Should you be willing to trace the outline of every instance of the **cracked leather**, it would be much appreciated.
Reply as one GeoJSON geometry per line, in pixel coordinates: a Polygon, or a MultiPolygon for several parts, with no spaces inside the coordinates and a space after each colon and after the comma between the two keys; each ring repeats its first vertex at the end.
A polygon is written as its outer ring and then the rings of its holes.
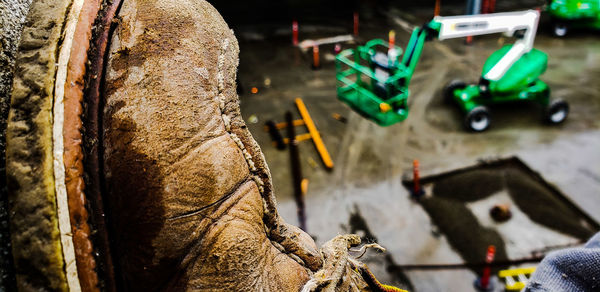
{"type": "Polygon", "coordinates": [[[73,3],[69,0],[35,0],[24,27],[15,68],[7,132],[7,171],[13,252],[18,290],[63,291],[72,290],[66,280],[79,281],[83,290],[113,290],[108,277],[115,276],[119,291],[300,291],[310,279],[325,291],[354,291],[367,289],[365,284],[348,260],[348,247],[357,243],[358,237],[339,236],[319,250],[310,236],[295,226],[286,224],[278,214],[269,170],[262,153],[241,117],[235,83],[239,49],[235,36],[215,9],[203,0],[124,0],[115,19],[111,17],[119,4],[115,1],[82,0],[83,9],[74,38],[66,83],[64,135],[70,220],[74,233],[62,236],[72,236],[76,251],[75,258],[65,256],[61,247],[55,187],[53,140],[53,104],[58,52],[61,48],[65,20],[73,3]],[[109,34],[107,29],[93,37],[92,20],[97,12],[101,28],[113,25],[105,64],[102,51],[109,34]],[[77,275],[66,275],[64,266],[77,263],[77,275]],[[89,164],[94,153],[102,154],[99,165],[89,164]],[[82,152],[81,143],[90,143],[92,151],[82,152]],[[102,126],[80,120],[94,120],[97,113],[102,126]],[[101,226],[105,211],[108,228],[101,226]],[[86,240],[90,233],[96,242],[86,240]]]}
{"type": "Polygon", "coordinates": [[[117,264],[124,279],[125,289],[150,290],[157,287],[179,290],[206,289],[228,291],[299,291],[312,272],[320,268],[322,260],[312,239],[296,227],[286,224],[277,214],[270,175],[262,153],[241,118],[235,84],[238,61],[238,45],[234,35],[214,8],[204,1],[144,1],[126,0],[119,13],[119,23],[112,38],[107,67],[104,118],[104,165],[108,193],[104,197],[108,202],[115,235],[117,264]]]}

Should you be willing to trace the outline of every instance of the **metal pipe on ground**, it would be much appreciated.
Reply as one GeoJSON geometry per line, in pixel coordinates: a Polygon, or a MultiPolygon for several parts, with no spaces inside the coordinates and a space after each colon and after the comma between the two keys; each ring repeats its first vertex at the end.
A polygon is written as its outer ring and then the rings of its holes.
{"type": "Polygon", "coordinates": [[[277,149],[281,150],[285,149],[285,144],[282,135],[279,133],[277,125],[271,120],[270,120],[265,123],[265,125],[268,131],[272,141],[274,141],[277,149]]]}
{"type": "Polygon", "coordinates": [[[334,165],[332,160],[312,119],[304,103],[301,98],[296,98],[295,102],[299,112],[312,138],[314,144],[327,170],[332,170],[334,165]]]}
{"type": "Polygon", "coordinates": [[[304,200],[302,186],[302,175],[300,159],[297,140],[293,120],[292,113],[288,110],[285,114],[285,118],[287,125],[287,132],[289,141],[288,145],[290,153],[291,168],[294,197],[296,202],[298,219],[301,230],[307,231],[306,226],[306,220],[304,200]]]}
{"type": "Polygon", "coordinates": [[[408,270],[442,270],[465,269],[479,269],[483,268],[487,266],[492,267],[499,267],[503,268],[515,265],[518,265],[526,263],[540,263],[546,254],[510,260],[502,260],[494,261],[490,263],[485,262],[465,263],[443,264],[408,264],[396,265],[388,267],[388,271],[393,271],[397,269],[405,271],[408,270]]]}

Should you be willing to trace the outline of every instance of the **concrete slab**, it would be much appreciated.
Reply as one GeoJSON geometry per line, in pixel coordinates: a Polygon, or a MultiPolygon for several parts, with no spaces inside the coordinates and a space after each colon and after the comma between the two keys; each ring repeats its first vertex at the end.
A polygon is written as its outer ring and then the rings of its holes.
{"type": "MultiPolygon", "coordinates": [[[[478,80],[485,59],[494,51],[511,40],[498,35],[476,38],[473,46],[464,46],[461,40],[427,43],[411,84],[410,113],[407,121],[385,128],[380,127],[356,114],[336,99],[335,84],[335,70],[332,59],[333,46],[321,47],[321,70],[310,70],[310,57],[292,47],[288,38],[280,38],[241,42],[240,80],[244,90],[241,99],[242,113],[247,120],[253,114],[259,120],[248,126],[261,146],[272,172],[280,213],[290,223],[297,224],[296,212],[291,184],[289,154],[275,149],[263,127],[265,120],[283,121],[284,112],[290,110],[298,117],[292,101],[296,97],[302,97],[335,163],[333,171],[325,171],[313,145],[302,141],[300,148],[303,172],[310,182],[306,199],[308,231],[321,244],[337,234],[352,231],[351,220],[359,213],[369,231],[388,251],[386,255],[369,252],[365,259],[381,282],[399,285],[406,284],[402,277],[407,276],[414,291],[470,291],[476,275],[469,270],[425,271],[406,271],[402,274],[393,272],[393,265],[449,263],[461,262],[461,258],[452,249],[443,235],[432,236],[437,232],[428,215],[419,205],[413,202],[401,184],[402,177],[411,175],[412,159],[419,159],[423,176],[438,173],[475,164],[478,160],[517,156],[565,194],[577,205],[596,220],[600,221],[600,67],[600,43],[596,35],[582,34],[559,40],[541,31],[536,40],[535,47],[549,54],[548,70],[541,78],[551,86],[552,96],[566,99],[572,110],[567,121],[560,126],[548,126],[541,122],[541,109],[534,105],[505,106],[492,109],[492,127],[484,133],[476,134],[466,132],[462,125],[463,116],[457,109],[443,104],[441,92],[445,83],[457,77],[471,82],[478,80]],[[348,122],[343,123],[332,118],[333,112],[344,116],[348,122]],[[251,94],[250,87],[257,87],[259,93],[251,94]]],[[[361,39],[386,38],[389,29],[396,29],[397,43],[404,47],[410,35],[391,16],[361,25],[361,39]]],[[[563,243],[569,240],[549,233],[540,246],[550,242],[563,243]]],[[[422,23],[425,19],[418,14],[407,21],[412,25],[422,23]]],[[[513,246],[515,252],[526,253],[531,246],[513,246]]],[[[315,31],[306,35],[311,38],[327,37],[315,31]]],[[[355,45],[343,44],[344,49],[355,45]]]]}

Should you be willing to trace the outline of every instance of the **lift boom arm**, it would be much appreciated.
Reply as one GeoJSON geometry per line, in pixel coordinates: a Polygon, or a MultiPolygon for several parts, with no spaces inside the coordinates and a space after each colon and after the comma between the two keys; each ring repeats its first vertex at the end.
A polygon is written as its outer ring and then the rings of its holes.
{"type": "Polygon", "coordinates": [[[402,62],[411,73],[413,72],[421,52],[425,40],[432,37],[436,37],[440,40],[470,36],[499,33],[504,33],[510,36],[516,36],[519,38],[510,50],[504,56],[484,77],[488,80],[493,81],[498,80],[503,77],[508,70],[522,55],[530,51],[533,47],[539,16],[539,12],[535,10],[528,10],[526,11],[489,14],[480,15],[452,16],[446,17],[438,16],[422,27],[415,28],[412,35],[402,62]]]}

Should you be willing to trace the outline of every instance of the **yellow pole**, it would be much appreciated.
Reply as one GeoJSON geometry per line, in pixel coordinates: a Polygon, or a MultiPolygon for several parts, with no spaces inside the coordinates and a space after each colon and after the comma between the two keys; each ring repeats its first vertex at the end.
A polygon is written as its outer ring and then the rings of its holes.
{"type": "Polygon", "coordinates": [[[332,160],[317,130],[315,125],[308,112],[306,107],[301,98],[296,98],[295,101],[296,105],[305,124],[319,153],[324,164],[328,169],[332,169],[334,165],[332,160]]]}

